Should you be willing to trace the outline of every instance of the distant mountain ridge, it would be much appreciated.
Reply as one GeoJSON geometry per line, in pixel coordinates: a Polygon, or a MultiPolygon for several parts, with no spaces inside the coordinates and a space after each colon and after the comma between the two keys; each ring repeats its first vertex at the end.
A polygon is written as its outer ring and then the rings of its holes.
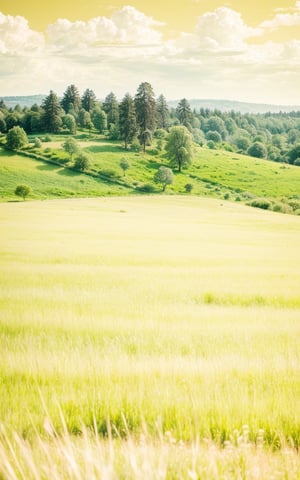
{"type": "MultiPolygon", "coordinates": [[[[188,99],[189,102],[192,109],[196,109],[197,111],[201,108],[206,108],[210,110],[216,109],[223,112],[232,110],[237,112],[244,113],[254,113],[252,114],[261,113],[265,113],[269,112],[274,113],[285,112],[287,113],[293,111],[300,111],[300,105],[278,105],[268,104],[252,103],[236,101],[219,99],[188,99]]],[[[168,102],[169,106],[176,107],[180,100],[173,100],[168,102]]]]}
{"type": "MultiPolygon", "coordinates": [[[[233,110],[242,113],[265,113],[269,112],[273,113],[297,111],[300,111],[300,105],[283,105],[265,104],[235,101],[223,99],[188,99],[192,109],[200,110],[198,109],[203,108],[212,110],[216,109],[224,112],[233,110]]],[[[22,107],[30,107],[34,104],[41,104],[46,96],[42,94],[37,95],[23,96],[6,96],[0,97],[8,108],[13,108],[18,104],[22,107]]],[[[177,108],[176,107],[181,99],[168,101],[169,106],[177,108]]]]}

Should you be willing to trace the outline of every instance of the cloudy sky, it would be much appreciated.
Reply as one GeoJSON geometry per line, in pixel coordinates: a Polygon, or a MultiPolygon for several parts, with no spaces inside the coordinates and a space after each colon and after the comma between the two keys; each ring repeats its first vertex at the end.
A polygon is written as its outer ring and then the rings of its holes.
{"type": "Polygon", "coordinates": [[[117,0],[80,0],[53,0],[42,3],[37,0],[0,0],[0,96],[48,93],[51,88],[60,96],[69,84],[74,83],[82,93],[87,88],[92,88],[101,99],[113,90],[120,99],[126,92],[134,94],[142,80],[152,83],[156,95],[163,93],[169,100],[183,98],[213,98],[265,103],[288,104],[300,104],[300,0],[261,0],[257,2],[246,0],[235,0],[224,2],[217,0],[134,0],[127,4],[117,0]]]}

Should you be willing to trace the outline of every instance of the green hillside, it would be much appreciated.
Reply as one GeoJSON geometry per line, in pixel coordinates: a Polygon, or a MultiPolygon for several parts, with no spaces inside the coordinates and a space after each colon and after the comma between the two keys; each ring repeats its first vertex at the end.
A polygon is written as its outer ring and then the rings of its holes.
{"type": "MultiPolygon", "coordinates": [[[[13,154],[1,148],[0,153],[0,201],[16,200],[14,193],[16,186],[21,183],[28,184],[32,190],[31,198],[37,199],[136,194],[145,192],[160,194],[162,188],[154,183],[153,177],[158,168],[163,165],[168,166],[168,161],[163,150],[159,151],[155,142],[147,149],[146,154],[124,150],[120,143],[107,140],[104,136],[94,136],[88,139],[83,135],[77,135],[77,141],[82,150],[90,155],[91,165],[85,173],[75,171],[62,147],[66,136],[52,136],[51,141],[43,143],[41,148],[34,148],[31,143],[23,154],[13,154]],[[130,166],[125,176],[120,166],[121,158],[126,158],[130,166]],[[35,155],[40,159],[30,158],[35,155]]],[[[267,199],[269,204],[262,207],[290,213],[297,212],[300,208],[300,167],[273,162],[219,150],[212,150],[194,145],[194,163],[180,174],[174,170],[175,178],[174,184],[167,187],[165,194],[185,194],[185,184],[191,183],[193,195],[210,196],[233,201],[248,202],[256,202],[260,199],[267,199]]]]}

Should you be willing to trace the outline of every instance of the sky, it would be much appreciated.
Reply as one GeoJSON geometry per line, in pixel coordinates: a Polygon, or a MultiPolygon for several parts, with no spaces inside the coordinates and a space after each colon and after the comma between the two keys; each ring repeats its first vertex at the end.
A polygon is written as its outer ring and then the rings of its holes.
{"type": "Polygon", "coordinates": [[[121,99],[128,92],[134,95],[140,83],[146,81],[151,83],[157,96],[162,93],[169,100],[185,98],[238,100],[247,102],[300,105],[300,0],[261,0],[257,2],[246,0],[233,0],[226,2],[215,0],[138,0],[132,1],[108,0],[54,0],[42,2],[36,0],[0,0],[0,96],[46,94],[53,89],[60,97],[70,84],[75,84],[81,93],[87,88],[92,88],[99,98],[103,98],[112,91],[121,99]]]}

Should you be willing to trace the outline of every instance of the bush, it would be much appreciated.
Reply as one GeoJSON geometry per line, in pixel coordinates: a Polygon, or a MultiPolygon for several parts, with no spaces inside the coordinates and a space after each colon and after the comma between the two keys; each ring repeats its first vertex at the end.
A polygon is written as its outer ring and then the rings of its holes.
{"type": "Polygon", "coordinates": [[[132,142],[130,148],[133,152],[140,152],[141,150],[141,146],[137,138],[134,138],[132,142]]]}
{"type": "Polygon", "coordinates": [[[207,147],[210,149],[216,149],[216,145],[215,142],[214,142],[211,140],[210,139],[207,143],[207,147]]]}
{"type": "Polygon", "coordinates": [[[88,155],[82,152],[77,156],[75,160],[74,167],[77,170],[84,171],[88,169],[90,165],[90,159],[88,155]]]}
{"type": "Polygon", "coordinates": [[[51,136],[47,134],[47,135],[44,136],[43,139],[44,142],[51,142],[52,140],[51,136]]]}
{"type": "Polygon", "coordinates": [[[294,161],[294,165],[296,166],[300,166],[300,158],[298,158],[294,161]]]}
{"type": "Polygon", "coordinates": [[[263,209],[267,210],[270,209],[271,205],[271,202],[265,199],[255,199],[257,200],[253,200],[246,205],[248,205],[254,207],[263,209]]]}
{"type": "Polygon", "coordinates": [[[36,148],[40,148],[42,147],[42,143],[40,139],[37,137],[35,137],[34,140],[34,147],[36,148]]]}
{"type": "Polygon", "coordinates": [[[103,175],[110,178],[114,177],[118,177],[120,176],[118,172],[115,170],[111,168],[106,168],[108,169],[101,169],[99,173],[101,175],[103,175]]]}
{"type": "Polygon", "coordinates": [[[145,193],[154,193],[155,191],[155,187],[151,184],[147,183],[142,185],[141,185],[136,188],[139,191],[145,193]]]}
{"type": "Polygon", "coordinates": [[[8,148],[14,150],[19,149],[23,147],[27,144],[28,144],[28,138],[26,133],[23,128],[19,127],[20,126],[15,126],[8,131],[6,138],[6,143],[8,148]]]}
{"type": "Polygon", "coordinates": [[[27,185],[25,185],[21,184],[23,185],[18,185],[15,190],[15,195],[22,197],[25,202],[26,197],[31,193],[31,188],[27,185]]]}
{"type": "Polygon", "coordinates": [[[191,193],[191,192],[193,189],[193,184],[189,183],[187,183],[186,185],[185,183],[184,189],[185,187],[185,192],[187,193],[191,193]]]}
{"type": "Polygon", "coordinates": [[[228,192],[224,194],[224,199],[226,200],[230,198],[230,194],[228,192]]]}

